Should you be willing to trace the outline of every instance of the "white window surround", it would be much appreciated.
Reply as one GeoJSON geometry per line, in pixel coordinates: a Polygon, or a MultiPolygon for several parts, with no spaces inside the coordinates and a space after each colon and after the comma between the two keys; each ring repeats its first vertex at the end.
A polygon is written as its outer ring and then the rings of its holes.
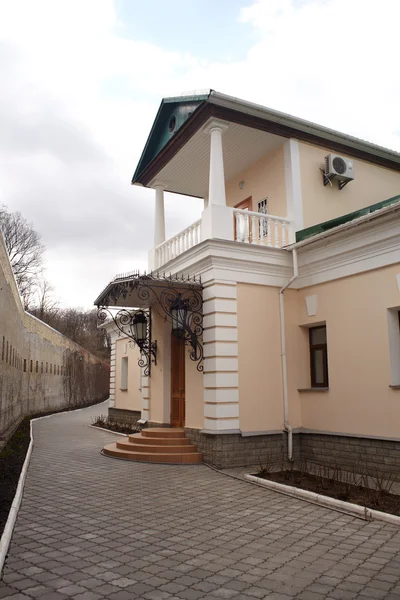
{"type": "Polygon", "coordinates": [[[388,334],[390,358],[390,369],[391,377],[390,386],[400,386],[400,332],[399,317],[400,305],[399,307],[393,308],[387,310],[388,334]]]}
{"type": "Polygon", "coordinates": [[[120,390],[123,391],[127,391],[128,389],[128,357],[122,357],[121,360],[121,377],[120,390]]]}

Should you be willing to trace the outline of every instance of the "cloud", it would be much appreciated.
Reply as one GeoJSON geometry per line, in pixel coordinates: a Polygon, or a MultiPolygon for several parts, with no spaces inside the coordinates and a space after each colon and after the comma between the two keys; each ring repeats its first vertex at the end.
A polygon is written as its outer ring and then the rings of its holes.
{"type": "MultiPolygon", "coordinates": [[[[158,45],[129,38],[124,23],[119,22],[113,0],[0,0],[0,201],[32,220],[47,246],[49,277],[65,303],[89,305],[114,273],[144,267],[148,250],[152,244],[152,192],[129,184],[162,97],[190,89],[211,88],[299,116],[400,151],[400,81],[397,65],[397,26],[400,10],[397,0],[382,0],[378,3],[342,0],[260,0],[244,3],[236,23],[225,23],[240,35],[241,27],[251,27],[254,41],[241,61],[207,61],[183,48],[178,52],[169,51],[165,43],[158,45]]],[[[167,235],[172,235],[200,216],[200,203],[194,199],[167,198],[167,235]]]]}

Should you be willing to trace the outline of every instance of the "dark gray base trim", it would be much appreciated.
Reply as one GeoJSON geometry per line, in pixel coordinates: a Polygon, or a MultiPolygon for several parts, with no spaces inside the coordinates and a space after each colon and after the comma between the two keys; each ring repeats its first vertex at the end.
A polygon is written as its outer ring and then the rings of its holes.
{"type": "MultiPolygon", "coordinates": [[[[244,437],[239,433],[228,434],[224,433],[216,434],[214,431],[211,435],[198,429],[185,428],[185,434],[196,446],[198,451],[202,453],[204,462],[218,469],[234,467],[243,467],[254,465],[266,466],[272,463],[282,465],[287,464],[287,434],[283,432],[275,434],[244,437]]],[[[299,449],[299,438],[293,437],[294,454],[296,459],[300,458],[299,449]]]]}
{"type": "Polygon", "coordinates": [[[368,439],[382,441],[387,441],[400,442],[400,438],[385,437],[369,435],[348,433],[319,430],[310,429],[302,427],[296,430],[303,434],[311,434],[332,436],[345,437],[364,439],[368,439]]]}
{"type": "Polygon", "coordinates": [[[110,419],[118,423],[125,424],[131,424],[135,425],[141,417],[141,411],[136,411],[125,409],[121,409],[113,407],[108,407],[108,415],[110,419]]]}
{"type": "MultiPolygon", "coordinates": [[[[304,460],[315,464],[326,465],[330,467],[336,466],[344,470],[349,470],[361,473],[368,471],[372,474],[400,472],[400,441],[344,435],[336,435],[331,433],[321,432],[316,433],[303,430],[293,434],[293,456],[295,463],[304,460]]],[[[259,465],[263,467],[270,467],[281,468],[287,466],[287,434],[283,432],[248,436],[244,437],[240,434],[209,434],[197,429],[185,428],[186,435],[197,447],[198,451],[202,453],[205,462],[218,469],[259,465]]]]}

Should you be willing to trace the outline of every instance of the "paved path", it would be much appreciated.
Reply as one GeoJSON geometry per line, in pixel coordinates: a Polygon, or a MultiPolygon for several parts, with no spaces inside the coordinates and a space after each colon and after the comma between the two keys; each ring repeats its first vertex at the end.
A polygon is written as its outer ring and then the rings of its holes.
{"type": "Polygon", "coordinates": [[[375,522],[370,523],[284,496],[220,474],[204,466],[167,466],[136,464],[103,457],[100,453],[103,444],[115,439],[114,435],[86,427],[92,416],[106,411],[105,405],[37,421],[34,426],[35,446],[28,474],[26,488],[0,590],[0,598],[56,600],[73,597],[78,600],[183,599],[190,600],[219,598],[286,600],[293,599],[316,600],[328,598],[343,600],[400,599],[400,529],[375,522]]]}

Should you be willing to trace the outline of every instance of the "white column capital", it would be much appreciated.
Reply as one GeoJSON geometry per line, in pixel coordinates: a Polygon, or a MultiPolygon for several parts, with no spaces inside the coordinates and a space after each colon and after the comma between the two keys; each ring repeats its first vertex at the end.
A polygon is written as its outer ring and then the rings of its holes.
{"type": "Polygon", "coordinates": [[[227,130],[229,125],[227,122],[217,119],[211,119],[211,120],[207,122],[205,126],[203,127],[203,131],[208,134],[213,132],[214,131],[219,131],[222,133],[227,130]]]}
{"type": "Polygon", "coordinates": [[[166,190],[168,187],[168,182],[167,182],[163,180],[153,180],[151,183],[151,188],[155,189],[155,190],[159,189],[166,190]]]}

